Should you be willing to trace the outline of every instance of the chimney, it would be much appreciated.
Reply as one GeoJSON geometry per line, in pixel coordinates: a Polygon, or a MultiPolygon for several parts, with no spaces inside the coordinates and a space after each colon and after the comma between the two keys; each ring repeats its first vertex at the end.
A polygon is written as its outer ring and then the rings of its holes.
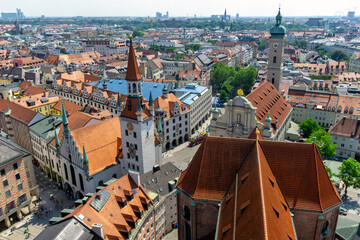
{"type": "Polygon", "coordinates": [[[139,187],[140,184],[140,176],[139,172],[131,171],[133,170],[128,170],[128,173],[129,175],[139,187]]]}
{"type": "Polygon", "coordinates": [[[103,231],[102,226],[102,224],[94,223],[92,226],[92,230],[99,236],[103,239],[104,239],[103,231]]]}
{"type": "Polygon", "coordinates": [[[153,168],[153,173],[154,173],[160,170],[160,166],[157,164],[158,165],[154,165],[153,168]]]}

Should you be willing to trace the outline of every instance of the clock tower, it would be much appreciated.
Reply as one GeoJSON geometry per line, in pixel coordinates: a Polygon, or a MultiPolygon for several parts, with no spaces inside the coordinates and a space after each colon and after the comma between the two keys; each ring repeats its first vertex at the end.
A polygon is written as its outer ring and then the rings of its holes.
{"type": "Polygon", "coordinates": [[[270,33],[271,35],[269,39],[269,54],[267,70],[267,78],[276,88],[280,93],[281,89],[282,74],[283,62],[284,44],[285,40],[286,29],[281,23],[282,18],[279,7],[279,11],[276,17],[276,25],[270,29],[270,33]]]}
{"type": "Polygon", "coordinates": [[[155,155],[154,128],[154,116],[153,101],[150,93],[149,103],[142,97],[142,78],[139,72],[138,66],[131,38],[130,39],[129,54],[128,58],[127,73],[125,77],[127,84],[127,98],[124,105],[119,104],[118,114],[120,118],[121,130],[121,137],[123,158],[121,163],[123,172],[124,173],[129,170],[138,172],[141,174],[150,171],[157,163],[155,155]]]}

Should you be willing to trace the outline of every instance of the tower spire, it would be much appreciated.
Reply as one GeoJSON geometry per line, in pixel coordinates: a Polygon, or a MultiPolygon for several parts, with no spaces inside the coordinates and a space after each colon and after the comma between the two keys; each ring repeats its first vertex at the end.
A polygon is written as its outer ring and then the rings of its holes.
{"type": "Polygon", "coordinates": [[[55,130],[55,145],[57,149],[60,145],[59,138],[58,140],[58,135],[56,129],[55,130]]]}
{"type": "Polygon", "coordinates": [[[88,159],[85,148],[84,143],[82,143],[83,145],[83,165],[86,166],[89,164],[88,159]]]}
{"type": "Polygon", "coordinates": [[[64,100],[62,102],[62,121],[64,128],[64,132],[68,132],[69,131],[68,127],[68,123],[67,114],[66,115],[64,100]]]}
{"type": "Polygon", "coordinates": [[[134,48],[133,47],[132,41],[132,37],[130,34],[129,39],[130,37],[130,42],[128,58],[127,72],[125,78],[125,80],[130,81],[141,81],[141,75],[140,75],[137,62],[134,48]]]}
{"type": "Polygon", "coordinates": [[[153,100],[151,90],[150,91],[149,102],[149,106],[153,106],[153,100]]]}

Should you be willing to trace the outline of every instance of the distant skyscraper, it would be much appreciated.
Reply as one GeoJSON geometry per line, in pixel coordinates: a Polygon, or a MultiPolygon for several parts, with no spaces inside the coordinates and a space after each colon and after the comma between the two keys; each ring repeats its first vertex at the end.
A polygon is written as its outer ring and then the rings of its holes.
{"type": "Polygon", "coordinates": [[[355,11],[348,11],[347,17],[350,18],[354,18],[355,16],[355,11]]]}
{"type": "Polygon", "coordinates": [[[169,12],[167,10],[166,15],[166,17],[169,18],[169,12]]]}
{"type": "Polygon", "coordinates": [[[156,12],[156,18],[162,18],[162,13],[158,12],[156,12]]]}
{"type": "Polygon", "coordinates": [[[17,12],[17,18],[20,19],[26,18],[25,17],[22,11],[20,11],[22,10],[17,8],[16,10],[17,12]]]}
{"type": "Polygon", "coordinates": [[[236,20],[239,20],[239,13],[237,13],[236,16],[236,20]]]}

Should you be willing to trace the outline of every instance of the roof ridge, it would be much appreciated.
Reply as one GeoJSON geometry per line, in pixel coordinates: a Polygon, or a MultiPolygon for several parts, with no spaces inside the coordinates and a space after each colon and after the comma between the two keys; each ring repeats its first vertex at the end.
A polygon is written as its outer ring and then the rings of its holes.
{"type": "Polygon", "coordinates": [[[268,231],[266,219],[265,201],[264,194],[263,182],[262,175],[262,167],[260,161],[259,147],[261,148],[259,145],[259,141],[256,141],[255,144],[256,148],[257,160],[259,175],[259,181],[260,189],[261,195],[260,193],[261,201],[262,210],[264,229],[265,230],[264,232],[265,238],[263,239],[268,239],[268,231]]]}
{"type": "MultiPolygon", "coordinates": [[[[199,177],[201,174],[201,172],[204,159],[204,152],[202,151],[201,159],[199,169],[198,175],[199,177]]],[[[203,143],[201,144],[201,148],[203,144],[204,146],[204,150],[206,149],[207,141],[208,141],[208,137],[205,137],[203,143]]],[[[196,185],[196,189],[195,189],[194,193],[198,190],[195,190],[198,189],[199,181],[200,178],[198,177],[197,180],[196,185]]]]}
{"type": "Polygon", "coordinates": [[[319,179],[318,164],[316,159],[317,155],[317,148],[315,143],[311,144],[313,145],[313,149],[315,154],[314,157],[315,163],[316,175],[316,179],[317,191],[318,189],[317,194],[320,208],[323,212],[323,208],[321,203],[320,188],[319,183],[319,179]]]}

